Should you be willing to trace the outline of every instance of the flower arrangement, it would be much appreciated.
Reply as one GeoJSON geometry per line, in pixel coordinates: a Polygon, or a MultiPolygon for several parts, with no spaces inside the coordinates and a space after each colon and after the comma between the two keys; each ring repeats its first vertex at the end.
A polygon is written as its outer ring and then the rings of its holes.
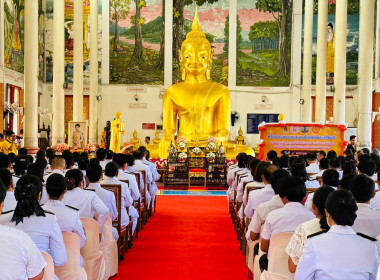
{"type": "Polygon", "coordinates": [[[61,152],[66,151],[64,150],[69,150],[70,148],[66,143],[62,143],[60,144],[56,147],[56,151],[61,152]]]}
{"type": "Polygon", "coordinates": [[[178,161],[180,162],[184,162],[187,158],[188,157],[186,152],[181,152],[178,156],[178,161]]]}
{"type": "Polygon", "coordinates": [[[218,150],[217,153],[218,156],[224,156],[225,152],[225,149],[222,143],[220,144],[222,145],[220,145],[218,150]]]}
{"type": "Polygon", "coordinates": [[[180,148],[182,150],[186,148],[187,146],[187,139],[183,136],[179,136],[176,140],[176,141],[178,148],[180,148]]]}
{"type": "Polygon", "coordinates": [[[202,150],[198,147],[196,147],[192,149],[192,153],[196,155],[198,155],[202,153],[202,150]]]}
{"type": "Polygon", "coordinates": [[[210,159],[211,158],[215,158],[215,156],[216,156],[214,152],[210,152],[206,154],[206,158],[210,159]]]}
{"type": "Polygon", "coordinates": [[[93,143],[89,143],[85,145],[84,149],[86,152],[91,153],[95,152],[97,148],[96,145],[92,144],[93,143]]]}
{"type": "Polygon", "coordinates": [[[211,150],[215,150],[217,148],[217,144],[218,140],[215,137],[211,136],[210,136],[207,141],[207,149],[211,150]]]}
{"type": "Polygon", "coordinates": [[[173,144],[172,142],[169,149],[169,156],[176,156],[177,152],[177,150],[173,144]]]}

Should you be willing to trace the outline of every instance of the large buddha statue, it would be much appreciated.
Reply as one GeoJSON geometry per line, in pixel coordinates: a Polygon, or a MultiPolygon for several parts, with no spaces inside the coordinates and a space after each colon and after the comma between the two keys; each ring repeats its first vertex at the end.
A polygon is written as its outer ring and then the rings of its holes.
{"type": "Polygon", "coordinates": [[[182,45],[179,56],[183,82],[170,86],[165,93],[163,103],[163,125],[164,135],[160,142],[159,153],[161,158],[166,158],[168,154],[168,149],[172,140],[174,143],[174,136],[184,136],[191,144],[196,134],[201,143],[205,143],[209,136],[213,136],[220,141],[228,140],[229,136],[230,118],[230,93],[226,87],[216,82],[212,82],[210,76],[212,64],[213,52],[210,42],[206,38],[205,34],[201,30],[197,10],[192,25],[192,31],[188,33],[182,45]],[[179,127],[177,127],[177,117],[179,120],[179,127]]]}

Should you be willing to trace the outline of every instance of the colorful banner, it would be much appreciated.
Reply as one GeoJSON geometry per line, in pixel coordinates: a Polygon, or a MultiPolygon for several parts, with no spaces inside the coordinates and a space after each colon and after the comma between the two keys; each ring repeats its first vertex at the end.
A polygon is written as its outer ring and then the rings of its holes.
{"type": "Polygon", "coordinates": [[[348,142],[344,140],[344,131],[348,128],[344,125],[332,124],[300,123],[274,123],[264,124],[264,123],[259,126],[260,136],[259,147],[259,157],[261,161],[271,149],[277,152],[278,156],[285,154],[290,156],[295,155],[304,155],[309,152],[322,150],[326,152],[333,150],[339,155],[342,155],[348,142]]]}

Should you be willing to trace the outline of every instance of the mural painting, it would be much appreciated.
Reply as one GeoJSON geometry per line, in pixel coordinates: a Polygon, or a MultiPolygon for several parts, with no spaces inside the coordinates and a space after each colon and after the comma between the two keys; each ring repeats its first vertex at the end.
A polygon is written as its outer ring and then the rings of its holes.
{"type": "Polygon", "coordinates": [[[14,70],[23,74],[24,70],[24,5],[24,0],[5,0],[4,3],[4,63],[7,68],[14,70]]]}
{"type": "Polygon", "coordinates": [[[110,0],[110,83],[119,84],[148,84],[152,85],[159,84],[163,84],[164,76],[164,7],[165,3],[161,0],[110,0]]]}
{"type": "Polygon", "coordinates": [[[293,1],[283,0],[256,0],[252,1],[238,0],[237,25],[237,68],[236,79],[237,86],[286,87],[290,85],[291,65],[291,49],[292,17],[293,1]]]}
{"type": "Polygon", "coordinates": [[[213,64],[211,72],[211,78],[213,81],[228,85],[228,54],[229,20],[229,0],[198,0],[194,1],[190,0],[174,0],[173,7],[173,83],[177,83],[181,82],[181,73],[178,55],[180,49],[183,41],[190,30],[196,7],[197,6],[202,31],[206,34],[206,38],[209,40],[214,51],[213,64]]]}

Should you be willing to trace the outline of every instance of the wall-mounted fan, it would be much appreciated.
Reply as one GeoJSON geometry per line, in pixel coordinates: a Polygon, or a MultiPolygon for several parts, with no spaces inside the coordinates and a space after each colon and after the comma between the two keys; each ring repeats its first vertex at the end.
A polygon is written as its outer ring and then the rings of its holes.
{"type": "Polygon", "coordinates": [[[240,118],[240,114],[236,111],[232,111],[231,114],[231,125],[234,126],[236,122],[237,123],[238,122],[240,118]]]}

